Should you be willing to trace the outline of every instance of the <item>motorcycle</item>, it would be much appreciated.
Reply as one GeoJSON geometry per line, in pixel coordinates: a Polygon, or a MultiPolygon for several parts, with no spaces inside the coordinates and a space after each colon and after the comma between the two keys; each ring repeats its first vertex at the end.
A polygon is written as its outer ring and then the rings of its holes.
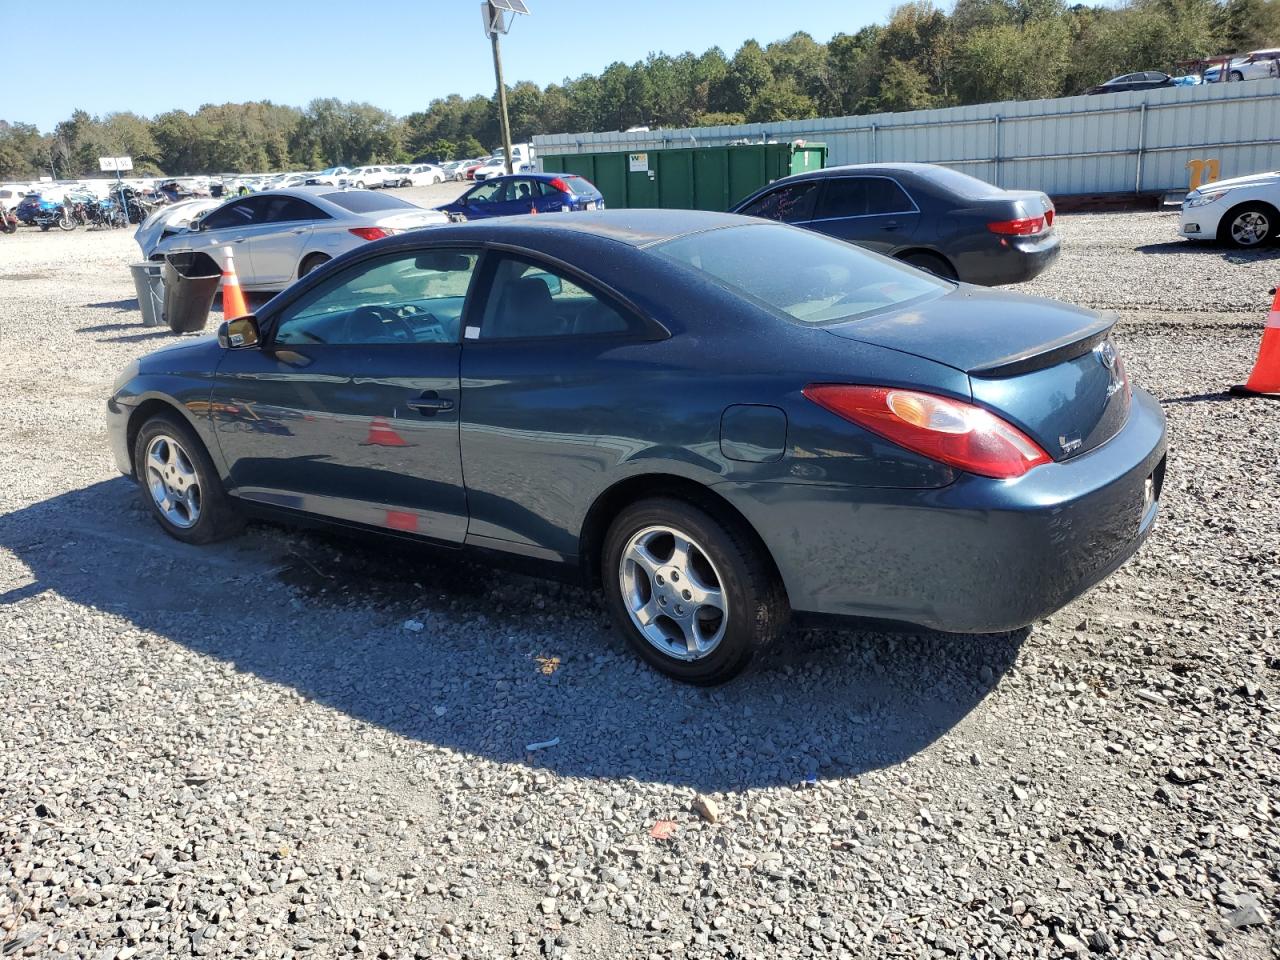
{"type": "Polygon", "coordinates": [[[66,203],[58,203],[53,201],[41,199],[33,217],[33,223],[43,231],[47,231],[56,225],[60,229],[66,231],[76,230],[77,221],[72,204],[66,203]]]}
{"type": "Polygon", "coordinates": [[[19,222],[17,215],[11,210],[0,204],[0,232],[11,234],[16,232],[19,222]]]}

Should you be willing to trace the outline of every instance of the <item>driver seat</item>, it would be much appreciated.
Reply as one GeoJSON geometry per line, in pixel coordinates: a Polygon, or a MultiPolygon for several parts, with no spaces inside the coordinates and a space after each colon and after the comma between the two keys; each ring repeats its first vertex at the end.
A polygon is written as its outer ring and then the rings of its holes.
{"type": "Polygon", "coordinates": [[[495,338],[519,338],[555,335],[563,332],[564,321],[556,314],[555,303],[546,283],[535,277],[523,277],[510,283],[505,292],[493,320],[491,336],[495,338]]]}

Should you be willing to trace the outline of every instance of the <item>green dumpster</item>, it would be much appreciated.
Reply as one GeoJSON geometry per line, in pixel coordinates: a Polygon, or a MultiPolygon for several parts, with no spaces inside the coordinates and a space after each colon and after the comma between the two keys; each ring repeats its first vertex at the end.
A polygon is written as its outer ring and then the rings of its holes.
{"type": "Polygon", "coordinates": [[[608,207],[695,209],[725,211],[756,190],[781,177],[825,167],[827,148],[823,143],[797,141],[793,143],[769,143],[624,152],[543,155],[542,165],[544,172],[576,174],[589,180],[601,191],[608,207]]]}

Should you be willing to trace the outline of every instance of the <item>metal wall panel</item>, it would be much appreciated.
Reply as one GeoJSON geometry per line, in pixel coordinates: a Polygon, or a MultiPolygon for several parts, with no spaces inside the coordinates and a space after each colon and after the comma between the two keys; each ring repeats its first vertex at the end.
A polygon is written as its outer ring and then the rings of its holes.
{"type": "Polygon", "coordinates": [[[1280,78],[1107,95],[974,105],[936,110],[650,132],[561,134],[533,138],[540,154],[565,154],[721,145],[737,140],[816,140],[829,144],[828,164],[917,161],[940,163],[1010,188],[1040,189],[1055,195],[1165,191],[1187,188],[1193,161],[1217,160],[1220,179],[1280,168],[1280,78]]]}

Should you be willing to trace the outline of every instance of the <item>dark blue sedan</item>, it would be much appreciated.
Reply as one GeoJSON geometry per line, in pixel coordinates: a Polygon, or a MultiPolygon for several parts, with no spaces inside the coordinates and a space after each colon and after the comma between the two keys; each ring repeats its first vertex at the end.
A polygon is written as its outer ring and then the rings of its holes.
{"type": "Polygon", "coordinates": [[[736,674],[798,614],[867,618],[970,633],[1018,629],[1070,602],[1125,561],[1153,528],[1164,473],[1166,424],[1157,403],[1130,382],[1111,339],[1111,318],[1052,301],[958,285],[821,234],[730,214],[625,209],[570,217],[523,217],[415,231],[363,246],[308,274],[252,316],[224,324],[217,337],[182,343],[144,357],[122,375],[107,403],[111,444],[120,470],[139,481],[159,525],[181,541],[206,542],[233,532],[247,512],[265,512],[544,564],[601,587],[618,627],[648,662],[683,681],[714,684],[736,674]]]}
{"type": "Polygon", "coordinates": [[[527,173],[487,179],[468,190],[455,201],[436,208],[456,219],[471,220],[532,213],[552,213],[604,209],[604,198],[595,186],[582,177],[568,174],[549,174],[527,173]]]}

